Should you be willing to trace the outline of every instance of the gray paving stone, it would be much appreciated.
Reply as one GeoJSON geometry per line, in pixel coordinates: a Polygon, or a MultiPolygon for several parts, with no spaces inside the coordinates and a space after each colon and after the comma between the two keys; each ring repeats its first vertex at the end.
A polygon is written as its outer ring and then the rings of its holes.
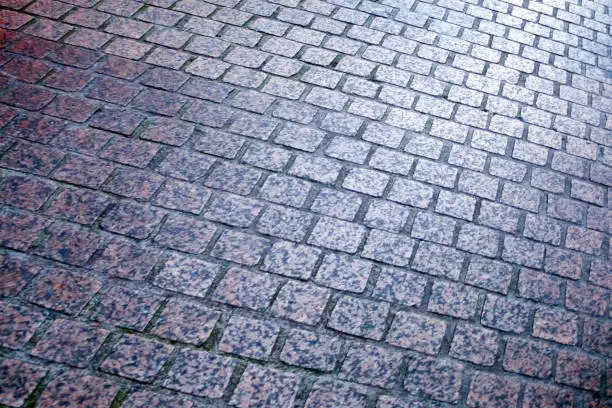
{"type": "Polygon", "coordinates": [[[317,262],[322,252],[316,248],[284,241],[274,243],[265,257],[261,269],[267,271],[290,277],[302,279],[308,279],[314,271],[317,262]]]}
{"type": "Polygon", "coordinates": [[[388,198],[393,201],[419,208],[427,208],[433,200],[434,188],[421,183],[406,179],[396,179],[390,189],[388,198]]]}
{"type": "Polygon", "coordinates": [[[337,302],[331,314],[328,326],[341,332],[376,340],[381,340],[386,318],[389,312],[389,303],[373,301],[347,296],[343,296],[337,302]]]}
{"type": "Polygon", "coordinates": [[[457,176],[457,169],[443,164],[425,160],[418,160],[413,177],[417,180],[426,182],[444,187],[450,188],[454,187],[457,176]]]}
{"type": "Polygon", "coordinates": [[[586,205],[578,201],[566,198],[551,196],[549,194],[547,202],[547,214],[552,217],[555,218],[573,222],[580,222],[583,218],[586,209],[586,205]]]}
{"type": "Polygon", "coordinates": [[[274,315],[301,323],[310,324],[316,324],[320,319],[330,295],[330,290],[318,287],[313,284],[290,281],[282,287],[271,309],[271,311],[274,315]]]}
{"type": "Polygon", "coordinates": [[[401,205],[386,201],[372,201],[369,206],[366,214],[364,218],[364,224],[371,228],[384,230],[392,232],[399,232],[402,228],[408,217],[409,213],[409,209],[401,205]]]}
{"type": "Polygon", "coordinates": [[[382,148],[377,148],[372,155],[369,161],[370,166],[376,169],[403,175],[408,175],[410,172],[415,159],[410,156],[390,149],[382,148]]]}
{"type": "Polygon", "coordinates": [[[314,152],[322,142],[325,136],[325,132],[303,126],[292,124],[286,124],[276,137],[275,142],[283,145],[310,152],[314,152]]]}
{"type": "Polygon", "coordinates": [[[360,293],[364,291],[372,268],[371,263],[356,259],[352,259],[344,255],[334,254],[329,254],[324,257],[323,262],[319,268],[314,280],[318,284],[332,288],[345,291],[360,293]]]}
{"type": "Polygon", "coordinates": [[[455,231],[456,222],[452,218],[436,215],[426,212],[419,212],[415,218],[412,227],[411,236],[416,238],[434,242],[441,244],[448,245],[452,244],[455,231]]]}
{"type": "Polygon", "coordinates": [[[312,156],[298,155],[295,160],[290,170],[291,175],[327,184],[330,184],[335,182],[339,175],[342,165],[332,160],[312,156]]]}
{"type": "Polygon", "coordinates": [[[286,341],[280,356],[281,361],[293,365],[324,372],[329,372],[333,370],[340,356],[342,341],[335,337],[324,335],[320,335],[312,332],[296,329],[290,333],[286,341]]]}
{"type": "Polygon", "coordinates": [[[311,206],[311,210],[315,212],[349,221],[353,220],[362,203],[362,199],[357,195],[352,193],[344,192],[326,188],[320,190],[311,206]]]}
{"type": "Polygon", "coordinates": [[[436,208],[436,212],[471,221],[475,211],[476,199],[466,195],[449,192],[445,190],[439,193],[436,208]]]}
{"type": "Polygon", "coordinates": [[[421,302],[424,295],[425,287],[428,280],[424,277],[400,268],[383,267],[379,275],[373,293],[374,297],[391,302],[397,302],[409,306],[418,306],[421,302]]]}
{"type": "Polygon", "coordinates": [[[468,269],[465,280],[468,284],[503,294],[507,294],[510,286],[513,274],[513,270],[511,266],[502,262],[479,257],[472,257],[468,269]]]}
{"type": "Polygon", "coordinates": [[[384,231],[376,230],[372,230],[369,235],[365,246],[362,253],[362,257],[375,260],[392,265],[399,266],[407,266],[410,260],[415,243],[415,241],[403,235],[389,233],[384,231]]]}
{"type": "Polygon", "coordinates": [[[443,276],[454,280],[458,280],[465,254],[460,251],[447,247],[427,242],[422,242],[417,251],[416,256],[412,264],[412,268],[418,271],[437,276],[443,276]]]}
{"type": "Polygon", "coordinates": [[[458,186],[459,191],[463,192],[483,198],[486,198],[490,200],[495,200],[497,193],[499,184],[499,180],[477,172],[469,171],[463,171],[459,177],[458,186]]]}
{"type": "Polygon", "coordinates": [[[439,158],[442,152],[444,144],[442,141],[424,136],[416,136],[409,138],[404,148],[405,151],[412,154],[429,158],[435,160],[439,158]]]}
{"type": "Polygon", "coordinates": [[[351,253],[355,253],[362,240],[366,228],[358,224],[351,223],[333,218],[321,217],[315,226],[308,240],[310,244],[351,253]]]}
{"type": "Polygon", "coordinates": [[[499,233],[489,229],[471,224],[464,224],[461,228],[457,243],[457,248],[469,252],[494,258],[497,253],[500,240],[499,233]]]}
{"type": "Polygon", "coordinates": [[[381,197],[389,181],[389,176],[381,172],[359,168],[352,168],[343,181],[343,187],[350,190],[378,197],[381,197]]]}
{"type": "Polygon", "coordinates": [[[304,203],[308,195],[310,188],[310,183],[296,178],[273,174],[267,178],[260,190],[258,196],[265,200],[294,207],[301,207],[304,203]]]}
{"type": "Polygon", "coordinates": [[[365,162],[371,147],[370,143],[353,140],[355,139],[340,136],[336,136],[329,144],[325,152],[327,156],[359,164],[363,164],[365,162]]]}
{"type": "Polygon", "coordinates": [[[460,145],[453,145],[448,161],[449,164],[465,168],[476,171],[482,172],[485,168],[487,155],[484,152],[460,145]]]}
{"type": "Polygon", "coordinates": [[[308,232],[314,219],[313,215],[302,211],[288,208],[281,206],[270,206],[264,211],[259,220],[256,227],[256,231],[263,234],[298,242],[302,241],[308,232]]]}

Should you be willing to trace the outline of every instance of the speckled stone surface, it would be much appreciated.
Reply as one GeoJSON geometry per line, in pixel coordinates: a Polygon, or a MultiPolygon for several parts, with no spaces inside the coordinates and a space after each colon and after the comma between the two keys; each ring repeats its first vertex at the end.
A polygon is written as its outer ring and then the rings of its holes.
{"type": "Polygon", "coordinates": [[[331,407],[341,405],[351,406],[357,408],[365,406],[367,396],[363,388],[353,386],[340,382],[335,382],[328,380],[318,380],[313,386],[306,401],[305,407],[331,407]]]}
{"type": "Polygon", "coordinates": [[[212,398],[218,398],[222,397],[231,377],[232,372],[236,365],[236,362],[230,359],[201,351],[193,351],[185,350],[179,355],[169,373],[167,378],[162,386],[185,393],[212,398]]]}
{"type": "Polygon", "coordinates": [[[219,343],[219,349],[225,352],[252,358],[259,360],[267,360],[271,352],[280,331],[278,326],[273,323],[235,316],[230,319],[219,343]]]}
{"type": "Polygon", "coordinates": [[[463,365],[450,361],[439,360],[428,358],[417,359],[409,363],[407,375],[404,384],[404,388],[409,392],[415,394],[424,394],[433,399],[447,402],[456,403],[459,398],[459,393],[461,386],[461,379],[463,372],[463,365]]]}
{"type": "Polygon", "coordinates": [[[119,386],[113,382],[102,378],[89,375],[83,375],[77,372],[59,373],[48,383],[39,398],[38,405],[42,407],[50,408],[58,405],[69,407],[74,407],[86,405],[97,408],[108,407],[119,390],[119,386]]]}
{"type": "Polygon", "coordinates": [[[103,322],[112,322],[117,325],[135,330],[142,330],[146,326],[161,303],[161,299],[152,293],[143,292],[139,292],[129,288],[116,286],[111,288],[105,293],[100,296],[99,302],[91,313],[92,319],[103,322]]]}
{"type": "Polygon", "coordinates": [[[35,365],[18,360],[12,359],[5,359],[0,364],[0,403],[13,407],[18,407],[22,406],[30,394],[32,393],[39,382],[46,374],[47,370],[42,366],[35,365]]]}
{"type": "Polygon", "coordinates": [[[230,401],[230,405],[234,406],[253,407],[270,407],[291,406],[295,398],[300,381],[300,377],[291,373],[285,373],[278,370],[249,364],[241,377],[241,379],[230,401]]]}
{"type": "Polygon", "coordinates": [[[182,342],[199,345],[203,343],[208,339],[221,315],[221,313],[203,306],[197,303],[178,299],[171,299],[164,307],[157,319],[151,332],[161,337],[182,342]]]}
{"type": "Polygon", "coordinates": [[[53,310],[59,311],[70,314],[78,314],[83,308],[98,291],[102,286],[101,281],[97,278],[84,272],[66,269],[60,266],[55,266],[40,274],[34,282],[26,288],[24,296],[31,302],[53,310]]]}
{"type": "Polygon", "coordinates": [[[49,360],[79,367],[85,367],[105,341],[109,333],[106,329],[93,327],[79,322],[57,319],[53,323],[38,342],[31,352],[32,355],[49,360]]]}
{"type": "Polygon", "coordinates": [[[597,0],[0,0],[0,406],[35,407],[444,408],[604,408],[612,405],[612,196],[612,122],[611,3],[597,0]]]}
{"type": "Polygon", "coordinates": [[[285,341],[280,357],[281,361],[293,365],[312,369],[327,372],[333,371],[338,361],[343,343],[341,339],[327,335],[321,335],[303,330],[295,329],[290,332],[288,337],[285,341]]]}
{"type": "Polygon", "coordinates": [[[192,408],[194,405],[192,401],[180,397],[164,394],[160,394],[148,391],[138,391],[130,394],[127,399],[123,402],[122,407],[140,408],[144,408],[152,406],[163,406],[171,408],[177,408],[181,407],[192,408]]]}
{"type": "Polygon", "coordinates": [[[219,271],[219,266],[215,264],[207,262],[194,258],[184,256],[177,253],[172,253],[169,258],[165,261],[163,269],[157,275],[154,280],[155,285],[162,287],[166,289],[183,293],[193,296],[204,297],[219,271]]]}
{"type": "Polygon", "coordinates": [[[170,354],[172,350],[172,346],[153,340],[149,340],[133,335],[124,335],[117,343],[109,355],[100,366],[100,370],[110,373],[144,382],[152,382],[155,377],[170,354]]]}

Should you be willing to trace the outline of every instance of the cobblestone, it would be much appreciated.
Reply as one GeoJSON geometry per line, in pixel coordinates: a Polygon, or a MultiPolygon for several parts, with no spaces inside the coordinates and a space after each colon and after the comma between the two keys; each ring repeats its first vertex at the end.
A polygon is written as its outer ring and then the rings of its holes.
{"type": "Polygon", "coordinates": [[[0,0],[0,339],[0,404],[10,406],[181,406],[413,408],[420,407],[604,407],[610,398],[610,244],[611,130],[609,6],[601,2],[486,0],[381,1],[357,0],[146,0],[0,0]]]}

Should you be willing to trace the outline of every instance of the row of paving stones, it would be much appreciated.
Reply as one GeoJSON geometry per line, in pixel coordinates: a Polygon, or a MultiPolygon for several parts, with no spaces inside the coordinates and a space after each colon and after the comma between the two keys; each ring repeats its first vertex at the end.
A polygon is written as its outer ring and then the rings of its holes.
{"type": "MultiPolygon", "coordinates": [[[[152,239],[155,244],[193,254],[205,254],[215,258],[248,266],[261,265],[262,270],[300,279],[313,279],[316,283],[336,289],[357,293],[366,291],[368,281],[378,273],[372,262],[334,253],[325,254],[317,247],[283,241],[274,241],[248,233],[219,228],[212,223],[183,216],[171,215],[152,239]]],[[[24,251],[31,247],[35,254],[77,266],[91,264],[93,268],[113,276],[135,280],[145,280],[159,255],[159,249],[141,247],[122,240],[64,223],[51,223],[47,218],[16,210],[6,210],[1,216],[3,227],[0,237],[6,247],[24,251]],[[103,250],[100,259],[89,262],[93,255],[103,250]]],[[[568,309],[605,317],[609,292],[588,283],[572,281],[580,278],[582,257],[560,249],[533,244],[513,237],[505,237],[502,254],[503,260],[543,269],[557,277],[528,268],[521,268],[515,290],[520,297],[554,305],[564,304],[568,309]]],[[[504,294],[509,294],[517,268],[506,263],[477,256],[429,242],[415,240],[380,230],[372,229],[361,252],[361,257],[399,266],[410,266],[416,271],[466,282],[471,285],[504,294]]],[[[156,210],[125,202],[121,202],[99,223],[103,229],[136,238],[145,238],[163,218],[156,210]]],[[[317,222],[308,240],[310,244],[354,253],[360,245],[364,231],[356,233],[341,221],[324,217],[317,222]]],[[[189,293],[204,296],[218,273],[218,265],[178,255],[170,256],[160,277],[177,275],[199,263],[199,278],[185,276],[183,285],[192,287],[189,293]]],[[[484,256],[496,256],[499,240],[496,233],[466,223],[459,233],[457,247],[484,256]]],[[[278,207],[272,206],[265,212],[257,225],[257,232],[299,241],[304,238],[304,228],[296,231],[295,224],[286,223],[286,217],[278,207]]],[[[592,260],[589,280],[595,284],[606,283],[606,262],[592,260]]],[[[449,237],[439,230],[415,229],[413,235],[424,234],[423,239],[449,237]]],[[[418,305],[422,296],[425,277],[418,283],[422,290],[408,303],[418,305]]],[[[65,205],[82,196],[73,197],[71,190],[63,190],[67,197],[59,202],[65,205]]],[[[65,216],[75,208],[48,208],[65,216]]],[[[568,234],[579,234],[580,230],[569,227],[568,234]]],[[[388,278],[390,287],[395,278],[388,278]]],[[[426,222],[417,218],[414,223],[426,222]]]]}
{"type": "MultiPolygon", "coordinates": [[[[232,372],[239,364],[234,359],[191,349],[183,349],[174,353],[170,344],[129,334],[109,336],[110,331],[102,327],[58,318],[51,322],[44,323],[48,314],[38,309],[22,305],[2,303],[2,313],[13,324],[3,332],[3,346],[15,349],[22,348],[42,325],[46,332],[36,335],[38,342],[29,352],[32,356],[78,367],[89,367],[93,358],[101,371],[147,383],[152,383],[172,354],[172,368],[166,371],[162,386],[198,396],[220,398],[229,383],[232,372]],[[95,357],[96,353],[105,344],[104,351],[95,357]]],[[[283,324],[235,315],[225,322],[223,332],[215,342],[208,341],[223,313],[189,301],[172,298],[157,316],[150,332],[155,336],[212,348],[216,351],[264,361],[269,359],[283,324]],[[193,321],[198,321],[202,325],[194,328],[193,321]]],[[[343,348],[348,351],[338,372],[341,379],[386,388],[394,388],[404,355],[397,350],[343,340],[335,336],[294,328],[282,336],[284,343],[275,353],[282,363],[324,372],[335,372],[343,348]]],[[[504,370],[544,379],[551,376],[556,355],[555,382],[590,389],[598,389],[601,378],[601,361],[585,354],[563,349],[558,350],[545,344],[519,338],[507,337],[502,365],[504,370]]],[[[410,354],[408,358],[407,376],[403,385],[409,392],[421,392],[437,400],[457,402],[465,368],[462,363],[426,358],[410,354]],[[447,381],[441,389],[432,386],[440,380],[447,381]]],[[[102,295],[91,316],[95,320],[135,330],[143,330],[161,302],[148,293],[114,287],[102,295]]],[[[390,344],[435,356],[442,345],[447,330],[445,321],[408,311],[399,311],[395,316],[386,340],[390,344]]],[[[493,365],[499,352],[500,339],[496,332],[469,324],[457,323],[448,349],[450,356],[484,366],[493,365]]],[[[340,297],[327,323],[332,328],[362,336],[378,338],[377,332],[368,331],[372,325],[380,324],[385,304],[363,306],[356,298],[340,297]]],[[[73,290],[49,297],[49,289],[40,284],[36,287],[43,299],[27,296],[30,301],[56,310],[64,306],[83,307],[91,293],[75,298],[73,290]]],[[[510,325],[530,318],[507,308],[501,318],[510,325]]],[[[585,342],[601,341],[593,346],[604,349],[608,345],[595,335],[591,341],[588,337],[602,328],[595,326],[585,326],[585,342]]],[[[511,387],[501,397],[510,398],[512,389],[520,387],[520,382],[501,377],[494,381],[511,387]]],[[[552,311],[540,310],[549,320],[543,326],[545,331],[560,317],[552,311]]],[[[559,342],[571,342],[571,332],[554,332],[559,342]]],[[[559,390],[543,386],[547,397],[559,390]]],[[[272,398],[264,393],[256,395],[255,400],[272,398]]],[[[564,400],[571,400],[570,393],[563,393],[564,400]]],[[[84,294],[83,276],[80,289],[84,294]]]]}
{"type": "Polygon", "coordinates": [[[433,4],[287,2],[283,3],[156,1],[154,7],[124,0],[70,4],[54,1],[8,2],[1,15],[27,36],[3,30],[4,103],[3,158],[2,202],[20,210],[5,208],[0,229],[3,246],[94,271],[36,264],[41,261],[11,253],[5,261],[4,295],[21,299],[6,301],[6,347],[23,351],[8,351],[8,405],[20,405],[31,391],[42,406],[86,398],[102,407],[122,400],[126,406],[211,403],[244,406],[290,406],[297,393],[298,406],[412,406],[405,393],[468,406],[565,406],[599,403],[576,388],[609,393],[609,306],[609,211],[606,207],[610,173],[605,112],[610,110],[605,74],[609,26],[605,5],[552,3],[514,4],[486,1],[479,5],[443,1],[433,4]],[[35,387],[47,371],[40,359],[93,370],[102,378],[74,374],[46,376],[44,389],[35,387]],[[127,384],[107,374],[155,385],[165,397],[137,392],[126,397],[127,384]],[[170,403],[168,389],[209,399],[170,403]],[[13,391],[16,376],[22,367],[30,381],[13,391]],[[111,236],[108,232],[151,241],[144,246],[111,236]],[[157,67],[72,46],[81,46],[161,66],[157,67]],[[64,314],[50,317],[27,301],[64,314]],[[158,287],[189,296],[169,298],[158,287]],[[174,209],[201,216],[208,221],[173,213],[174,209]],[[391,389],[398,398],[378,394],[381,387],[391,389]],[[312,370],[331,374],[317,381],[312,370]],[[123,199],[150,201],[155,207],[123,199]],[[43,115],[14,109],[42,110],[43,115]],[[384,266],[412,267],[415,272],[384,266]],[[163,248],[199,255],[186,256],[163,248]]]}

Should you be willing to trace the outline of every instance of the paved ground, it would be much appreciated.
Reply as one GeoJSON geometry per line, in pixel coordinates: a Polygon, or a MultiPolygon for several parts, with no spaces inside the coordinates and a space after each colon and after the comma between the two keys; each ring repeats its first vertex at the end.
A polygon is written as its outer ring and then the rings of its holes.
{"type": "Polygon", "coordinates": [[[610,3],[605,0],[483,1],[251,0],[0,0],[0,202],[1,273],[0,278],[0,404],[75,407],[346,407],[350,408],[465,407],[609,407],[612,394],[611,246],[612,126],[610,3]]]}

